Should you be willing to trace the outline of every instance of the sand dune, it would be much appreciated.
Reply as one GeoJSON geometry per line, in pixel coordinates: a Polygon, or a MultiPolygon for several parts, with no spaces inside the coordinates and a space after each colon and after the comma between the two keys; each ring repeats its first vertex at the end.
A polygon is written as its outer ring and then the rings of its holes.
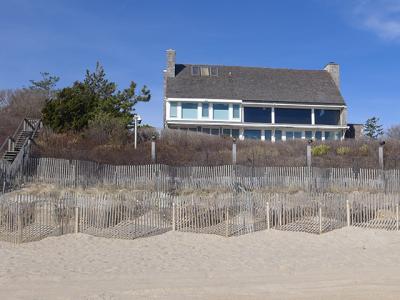
{"type": "Polygon", "coordinates": [[[50,238],[37,242],[15,246],[7,243],[0,243],[0,299],[172,299],[400,299],[400,232],[346,228],[319,236],[310,234],[278,231],[265,231],[227,239],[219,236],[175,232],[131,241],[97,238],[81,234],[50,238]]]}

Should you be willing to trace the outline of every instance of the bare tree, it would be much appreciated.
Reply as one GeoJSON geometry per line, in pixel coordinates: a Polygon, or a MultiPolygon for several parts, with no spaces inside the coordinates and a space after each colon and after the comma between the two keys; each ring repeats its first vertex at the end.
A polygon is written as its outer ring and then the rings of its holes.
{"type": "Polygon", "coordinates": [[[22,119],[27,117],[34,118],[40,118],[42,109],[47,98],[47,92],[45,91],[28,89],[18,89],[20,90],[9,91],[1,93],[0,116],[0,146],[8,136],[12,135],[17,128],[22,119]]]}
{"type": "Polygon", "coordinates": [[[13,95],[13,91],[9,89],[5,90],[0,90],[0,110],[4,108],[10,104],[12,95],[13,95]]]}
{"type": "Polygon", "coordinates": [[[399,125],[395,125],[391,127],[387,130],[387,137],[390,139],[395,139],[400,140],[400,123],[399,125]]]}

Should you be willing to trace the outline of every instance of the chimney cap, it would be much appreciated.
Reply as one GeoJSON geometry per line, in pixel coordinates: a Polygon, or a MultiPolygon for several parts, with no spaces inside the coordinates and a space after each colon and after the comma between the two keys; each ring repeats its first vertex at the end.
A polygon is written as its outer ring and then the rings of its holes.
{"type": "Polygon", "coordinates": [[[330,62],[326,64],[326,66],[331,65],[338,65],[338,63],[334,62],[330,62]]]}

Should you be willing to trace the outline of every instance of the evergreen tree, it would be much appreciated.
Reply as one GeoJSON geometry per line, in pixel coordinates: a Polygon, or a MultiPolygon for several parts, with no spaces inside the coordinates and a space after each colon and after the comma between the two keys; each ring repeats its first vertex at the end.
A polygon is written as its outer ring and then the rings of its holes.
{"type": "Polygon", "coordinates": [[[136,83],[132,82],[128,88],[121,91],[117,89],[117,85],[113,82],[108,81],[103,67],[97,62],[96,69],[92,74],[88,69],[85,78],[82,82],[77,81],[70,87],[66,87],[58,92],[53,100],[47,102],[43,112],[43,123],[57,132],[74,131],[80,131],[87,127],[90,121],[95,120],[98,116],[111,118],[120,120],[126,127],[131,123],[134,111],[134,106],[138,101],[150,101],[150,92],[146,86],[142,88],[140,94],[136,96],[136,83]]]}
{"type": "Polygon", "coordinates": [[[49,74],[51,73],[45,72],[41,72],[42,79],[37,81],[35,80],[30,80],[31,85],[29,89],[37,91],[41,91],[45,93],[45,94],[49,100],[53,96],[56,84],[61,79],[57,76],[53,76],[49,74]]]}
{"type": "Polygon", "coordinates": [[[369,118],[364,125],[363,130],[364,135],[369,138],[373,139],[377,139],[384,134],[383,126],[379,124],[379,118],[375,117],[371,117],[373,118],[369,118]]]}

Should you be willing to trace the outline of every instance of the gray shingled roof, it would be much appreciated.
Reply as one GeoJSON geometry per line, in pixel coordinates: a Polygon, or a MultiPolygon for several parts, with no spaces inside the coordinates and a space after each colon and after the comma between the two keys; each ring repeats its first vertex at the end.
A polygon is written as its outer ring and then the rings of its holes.
{"type": "Polygon", "coordinates": [[[324,70],[302,70],[280,69],[248,67],[224,66],[218,66],[218,77],[204,77],[191,75],[191,65],[187,64],[176,64],[176,77],[167,79],[167,84],[166,95],[170,98],[197,98],[220,99],[235,99],[253,101],[299,103],[309,104],[312,103],[341,105],[345,104],[344,100],[339,90],[328,72],[324,70]]]}

